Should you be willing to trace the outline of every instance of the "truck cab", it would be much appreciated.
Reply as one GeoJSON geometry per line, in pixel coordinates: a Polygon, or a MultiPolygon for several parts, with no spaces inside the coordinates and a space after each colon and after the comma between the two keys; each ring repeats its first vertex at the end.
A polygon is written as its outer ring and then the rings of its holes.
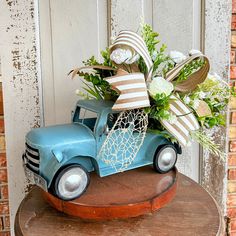
{"type": "MultiPolygon", "coordinates": [[[[90,180],[89,173],[95,171],[101,177],[117,173],[117,169],[103,162],[101,158],[98,158],[98,153],[107,137],[117,118],[119,113],[112,111],[113,103],[109,101],[97,100],[79,100],[76,105],[73,113],[71,123],[38,128],[31,130],[26,136],[26,149],[23,155],[23,160],[26,176],[46,191],[63,200],[71,200],[77,198],[83,194],[89,185],[90,180]]],[[[126,170],[132,169],[148,165],[153,165],[155,170],[160,173],[165,173],[171,170],[175,165],[177,158],[177,153],[181,153],[180,145],[172,143],[161,135],[147,132],[144,141],[133,162],[128,166],[126,170]]]]}

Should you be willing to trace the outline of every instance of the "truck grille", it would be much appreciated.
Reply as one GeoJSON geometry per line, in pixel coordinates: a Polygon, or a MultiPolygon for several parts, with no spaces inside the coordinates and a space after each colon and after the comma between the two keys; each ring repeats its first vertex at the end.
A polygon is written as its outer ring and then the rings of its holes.
{"type": "Polygon", "coordinates": [[[38,149],[33,148],[29,145],[26,142],[26,147],[25,156],[26,166],[34,172],[38,174],[39,174],[39,168],[40,162],[40,158],[38,149]]]}

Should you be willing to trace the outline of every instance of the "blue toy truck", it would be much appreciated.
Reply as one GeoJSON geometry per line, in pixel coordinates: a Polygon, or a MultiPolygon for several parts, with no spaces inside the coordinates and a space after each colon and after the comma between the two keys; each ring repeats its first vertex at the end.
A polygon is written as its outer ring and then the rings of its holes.
{"type": "MultiPolygon", "coordinates": [[[[108,101],[88,100],[79,100],[72,115],[72,122],[69,124],[58,125],[33,129],[26,136],[26,149],[23,155],[23,160],[25,172],[28,179],[33,180],[35,184],[59,198],[66,201],[72,200],[82,195],[86,190],[90,181],[89,172],[96,171],[99,176],[102,177],[117,173],[116,169],[105,163],[97,156],[100,149],[116,119],[118,114],[112,110],[113,103],[108,101]],[[87,112],[93,118],[86,118],[82,114],[87,112]]],[[[160,173],[165,173],[171,170],[175,165],[177,158],[177,153],[181,155],[181,148],[178,144],[174,144],[167,140],[163,136],[147,132],[143,143],[136,157],[132,163],[126,170],[132,169],[148,165],[153,165],[155,170],[160,173]]]]}

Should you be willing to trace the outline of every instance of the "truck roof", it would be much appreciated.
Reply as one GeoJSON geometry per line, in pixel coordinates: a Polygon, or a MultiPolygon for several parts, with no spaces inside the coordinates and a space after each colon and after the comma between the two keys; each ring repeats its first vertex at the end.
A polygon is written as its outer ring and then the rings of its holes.
{"type": "Polygon", "coordinates": [[[85,109],[87,109],[93,111],[97,113],[101,113],[102,111],[106,111],[108,113],[114,113],[114,111],[112,111],[112,107],[114,104],[114,102],[110,101],[101,100],[91,99],[83,99],[85,100],[80,100],[77,102],[77,106],[79,106],[85,109]]]}

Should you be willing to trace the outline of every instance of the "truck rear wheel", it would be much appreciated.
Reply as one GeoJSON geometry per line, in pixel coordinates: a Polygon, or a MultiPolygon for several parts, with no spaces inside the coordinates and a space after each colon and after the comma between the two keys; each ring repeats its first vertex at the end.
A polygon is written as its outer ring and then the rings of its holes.
{"type": "Polygon", "coordinates": [[[177,153],[176,148],[172,145],[165,145],[157,149],[157,150],[154,157],[153,165],[155,170],[159,173],[166,173],[173,169],[176,163],[177,159],[177,153]]]}
{"type": "Polygon", "coordinates": [[[81,165],[76,164],[65,167],[64,169],[61,170],[61,171],[57,176],[54,182],[53,189],[54,194],[59,198],[66,201],[72,200],[77,198],[81,196],[86,190],[88,186],[90,181],[89,174],[86,169],[81,166],[81,165]]]}

